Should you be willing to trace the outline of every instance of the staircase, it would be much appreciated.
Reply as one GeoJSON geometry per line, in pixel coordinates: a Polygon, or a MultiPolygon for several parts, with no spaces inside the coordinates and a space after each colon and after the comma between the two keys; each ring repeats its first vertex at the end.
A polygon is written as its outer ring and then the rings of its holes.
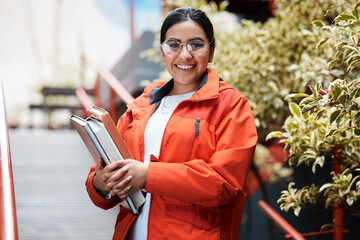
{"type": "Polygon", "coordinates": [[[75,130],[19,129],[11,129],[9,133],[13,167],[19,239],[24,240],[100,240],[111,239],[116,219],[117,207],[107,211],[97,208],[91,201],[87,195],[85,187],[85,182],[89,168],[93,163],[93,159],[75,130]]]}

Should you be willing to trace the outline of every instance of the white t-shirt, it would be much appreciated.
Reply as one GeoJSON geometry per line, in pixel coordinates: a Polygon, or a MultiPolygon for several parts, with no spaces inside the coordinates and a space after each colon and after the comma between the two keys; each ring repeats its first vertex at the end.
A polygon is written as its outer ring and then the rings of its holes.
{"type": "MultiPolygon", "coordinates": [[[[148,164],[150,161],[150,155],[153,154],[157,159],[159,156],[161,143],[166,126],[173,112],[179,103],[184,100],[188,99],[196,92],[192,92],[180,95],[166,96],[162,99],[160,105],[150,118],[146,126],[144,137],[144,163],[148,164]]],[[[128,239],[133,240],[147,240],[147,235],[148,217],[150,206],[151,194],[147,192],[146,197],[146,201],[142,208],[139,215],[130,229],[128,235],[128,239]]]]}

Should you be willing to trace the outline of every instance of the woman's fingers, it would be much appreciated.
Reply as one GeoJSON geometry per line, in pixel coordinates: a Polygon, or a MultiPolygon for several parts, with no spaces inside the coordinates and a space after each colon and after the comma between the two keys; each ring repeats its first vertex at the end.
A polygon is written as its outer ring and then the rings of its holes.
{"type": "Polygon", "coordinates": [[[112,186],[111,193],[113,195],[121,195],[128,194],[129,190],[130,192],[131,187],[130,183],[133,178],[133,176],[127,176],[125,179],[119,182],[112,186]]]}
{"type": "Polygon", "coordinates": [[[129,167],[127,166],[125,166],[123,167],[111,172],[112,173],[105,173],[104,175],[107,179],[108,182],[114,182],[118,181],[125,176],[128,171],[129,171],[129,167]]]}
{"type": "Polygon", "coordinates": [[[106,166],[106,171],[110,172],[116,170],[117,168],[121,168],[125,166],[128,162],[124,160],[120,161],[114,161],[110,164],[106,166]]]}
{"type": "MultiPolygon", "coordinates": [[[[117,195],[122,197],[128,195],[131,189],[137,189],[141,187],[145,184],[146,180],[146,174],[142,174],[143,164],[134,160],[126,160],[113,162],[109,165],[104,168],[104,172],[102,180],[106,182],[105,189],[113,195],[117,195]],[[132,180],[132,187],[130,187],[130,183],[132,180]]],[[[147,167],[143,168],[147,170],[147,167]]]]}
{"type": "Polygon", "coordinates": [[[117,192],[119,193],[115,194],[121,199],[124,199],[129,195],[132,188],[132,186],[128,185],[130,186],[128,186],[123,190],[117,192]]]}
{"type": "Polygon", "coordinates": [[[96,163],[95,171],[96,170],[97,171],[103,169],[105,166],[103,159],[100,157],[96,163]]]}

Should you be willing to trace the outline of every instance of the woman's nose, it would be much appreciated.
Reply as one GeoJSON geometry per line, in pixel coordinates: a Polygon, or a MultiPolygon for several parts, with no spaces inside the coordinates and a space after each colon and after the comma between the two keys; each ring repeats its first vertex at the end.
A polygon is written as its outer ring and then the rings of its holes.
{"type": "Polygon", "coordinates": [[[185,45],[181,48],[180,53],[181,54],[179,54],[181,58],[186,58],[184,59],[191,58],[192,58],[192,56],[188,49],[186,45],[185,45]]]}

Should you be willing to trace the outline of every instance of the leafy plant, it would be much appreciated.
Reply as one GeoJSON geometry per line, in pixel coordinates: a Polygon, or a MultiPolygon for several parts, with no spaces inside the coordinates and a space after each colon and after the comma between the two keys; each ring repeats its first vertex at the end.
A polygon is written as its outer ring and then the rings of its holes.
{"type": "MultiPolygon", "coordinates": [[[[333,69],[326,69],[328,60],[334,56],[334,49],[316,48],[321,36],[318,29],[310,23],[318,18],[324,25],[336,17],[336,12],[341,11],[342,7],[338,6],[325,16],[323,12],[337,2],[333,0],[291,0],[278,0],[276,16],[263,23],[243,19],[239,22],[226,22],[227,16],[225,11],[227,3],[223,2],[218,6],[213,2],[208,3],[204,0],[197,1],[183,0],[167,1],[168,8],[188,6],[204,10],[213,22],[216,39],[216,48],[214,60],[211,66],[219,75],[247,97],[251,104],[259,135],[259,142],[264,144],[265,136],[271,131],[280,129],[283,122],[290,113],[288,109],[288,103],[284,100],[285,96],[292,92],[303,92],[310,81],[315,78],[321,81],[326,85],[334,79],[345,76],[345,72],[337,68],[338,63],[333,64],[333,69]]],[[[159,36],[154,40],[154,48],[147,51],[144,55],[156,61],[161,62],[161,54],[159,50],[159,36]]],[[[159,79],[166,80],[170,77],[167,73],[162,73],[159,79]]]]}
{"type": "MultiPolygon", "coordinates": [[[[251,105],[259,136],[259,142],[255,155],[255,165],[271,174],[278,173],[278,177],[288,177],[293,172],[288,168],[280,168],[279,164],[270,163],[266,160],[269,156],[269,152],[261,151],[261,144],[266,144],[265,137],[269,132],[280,129],[283,123],[290,113],[288,103],[284,99],[290,92],[303,92],[308,84],[315,79],[322,82],[326,87],[330,81],[340,77],[347,77],[347,73],[340,68],[340,63],[334,62],[331,69],[327,69],[327,63],[335,54],[335,49],[319,47],[329,45],[331,41],[324,41],[318,44],[322,37],[319,33],[320,29],[310,23],[317,19],[324,25],[332,21],[343,8],[340,4],[324,15],[325,11],[338,1],[332,0],[319,0],[315,1],[309,0],[278,0],[276,16],[263,23],[243,19],[239,22],[227,22],[228,15],[224,11],[228,3],[223,2],[218,6],[214,2],[182,0],[172,1],[167,0],[167,10],[176,7],[190,6],[205,11],[213,23],[216,37],[216,48],[214,60],[211,66],[219,75],[247,97],[251,105]]],[[[157,34],[152,48],[142,54],[155,61],[161,62],[161,53],[159,49],[159,34],[157,34]]],[[[165,71],[159,75],[159,80],[168,80],[170,75],[165,71]]]]}
{"type": "Polygon", "coordinates": [[[345,10],[334,18],[334,25],[328,25],[319,20],[312,23],[321,30],[319,34],[323,37],[316,46],[321,49],[326,45],[333,48],[335,58],[329,61],[328,67],[333,68],[335,63],[348,73],[347,78],[337,79],[330,82],[327,89],[323,88],[321,81],[309,86],[311,94],[302,93],[288,94],[286,100],[293,100],[302,99],[298,104],[294,102],[289,103],[290,116],[284,121],[284,131],[275,131],[267,135],[267,139],[281,137],[289,154],[289,164],[293,166],[305,165],[310,167],[315,174],[318,167],[322,167],[326,164],[341,164],[341,172],[331,172],[332,181],[319,186],[306,186],[299,190],[294,188],[294,183],[289,183],[288,190],[284,190],[278,201],[282,210],[287,211],[291,208],[298,217],[301,209],[307,204],[316,202],[323,203],[326,208],[332,208],[340,204],[354,214],[358,214],[357,210],[353,207],[360,197],[360,183],[359,179],[360,163],[360,81],[359,77],[360,60],[359,49],[360,20],[358,10],[360,4],[348,3],[343,6],[345,10]],[[353,79],[348,78],[353,75],[353,79]]]}

